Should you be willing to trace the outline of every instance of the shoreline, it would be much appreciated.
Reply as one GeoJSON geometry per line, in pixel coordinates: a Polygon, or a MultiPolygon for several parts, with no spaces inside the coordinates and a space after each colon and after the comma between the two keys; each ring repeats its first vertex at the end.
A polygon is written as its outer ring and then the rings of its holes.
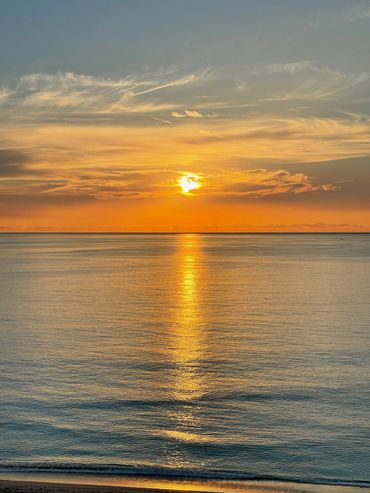
{"type": "Polygon", "coordinates": [[[325,484],[275,480],[257,480],[233,481],[209,480],[205,481],[187,480],[159,480],[155,478],[133,478],[108,476],[69,474],[50,474],[36,473],[32,474],[22,473],[0,473],[0,493],[111,493],[211,493],[340,493],[370,493],[370,486],[359,483],[358,485],[325,484]]]}

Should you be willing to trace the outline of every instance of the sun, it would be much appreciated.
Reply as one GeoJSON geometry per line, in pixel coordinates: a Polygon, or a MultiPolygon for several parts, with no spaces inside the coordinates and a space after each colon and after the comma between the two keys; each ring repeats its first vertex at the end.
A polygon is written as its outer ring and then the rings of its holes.
{"type": "Polygon", "coordinates": [[[181,188],[183,194],[186,194],[191,195],[192,191],[197,189],[201,187],[200,181],[200,177],[196,175],[190,174],[183,176],[178,180],[178,183],[181,188]]]}

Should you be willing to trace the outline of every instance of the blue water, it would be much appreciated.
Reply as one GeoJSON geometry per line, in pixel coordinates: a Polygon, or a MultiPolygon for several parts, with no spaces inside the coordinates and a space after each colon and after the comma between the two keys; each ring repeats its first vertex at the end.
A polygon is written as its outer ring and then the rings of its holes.
{"type": "Polygon", "coordinates": [[[4,235],[0,235],[0,471],[72,471],[100,473],[178,475],[221,478],[267,477],[305,481],[370,482],[370,235],[4,235]]]}

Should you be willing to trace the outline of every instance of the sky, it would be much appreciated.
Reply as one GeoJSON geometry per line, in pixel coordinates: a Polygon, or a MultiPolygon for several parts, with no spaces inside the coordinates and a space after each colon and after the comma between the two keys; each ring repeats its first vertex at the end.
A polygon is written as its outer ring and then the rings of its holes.
{"type": "Polygon", "coordinates": [[[129,0],[0,0],[0,231],[194,232],[311,231],[370,231],[370,0],[129,0]],[[189,175],[198,186],[185,194],[178,182],[189,175]]]}

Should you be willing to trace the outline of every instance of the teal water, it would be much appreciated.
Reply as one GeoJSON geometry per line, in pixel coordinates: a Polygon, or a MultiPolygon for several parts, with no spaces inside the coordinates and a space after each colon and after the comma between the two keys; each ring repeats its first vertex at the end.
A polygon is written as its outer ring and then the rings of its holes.
{"type": "Polygon", "coordinates": [[[370,235],[9,235],[0,235],[0,472],[38,471],[173,475],[192,477],[231,478],[264,477],[338,483],[370,482],[370,235]]]}

